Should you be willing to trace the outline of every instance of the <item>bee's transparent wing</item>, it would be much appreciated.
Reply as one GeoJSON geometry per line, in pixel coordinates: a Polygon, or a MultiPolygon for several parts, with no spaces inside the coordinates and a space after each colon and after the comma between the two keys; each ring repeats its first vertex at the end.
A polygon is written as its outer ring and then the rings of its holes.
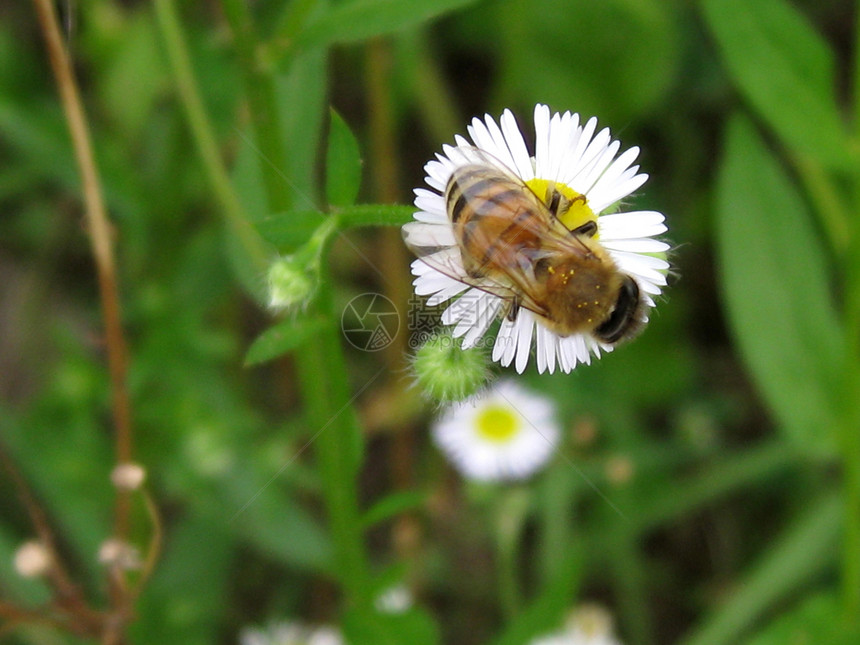
{"type": "Polygon", "coordinates": [[[530,286],[534,275],[529,271],[525,276],[515,275],[510,276],[510,284],[505,284],[498,280],[488,276],[470,276],[465,269],[460,249],[455,240],[453,232],[449,227],[419,222],[410,222],[402,227],[404,240],[408,248],[425,264],[446,276],[452,279],[498,297],[512,304],[525,307],[540,315],[546,315],[546,309],[539,305],[530,294],[534,289],[530,286]]]}

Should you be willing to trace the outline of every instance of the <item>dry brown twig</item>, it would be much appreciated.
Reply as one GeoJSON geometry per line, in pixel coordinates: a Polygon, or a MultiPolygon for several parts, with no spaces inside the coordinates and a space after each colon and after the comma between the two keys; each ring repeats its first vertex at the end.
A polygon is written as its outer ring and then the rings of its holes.
{"type": "MultiPolygon", "coordinates": [[[[53,2],[49,0],[33,0],[48,55],[65,114],[82,183],[86,222],[97,273],[104,320],[107,358],[112,392],[112,410],[117,465],[132,464],[133,436],[127,381],[128,353],[122,327],[118,284],[112,241],[112,230],[107,214],[84,108],[53,2]]],[[[5,450],[0,445],[0,467],[7,472],[29,517],[39,543],[48,555],[44,576],[53,591],[52,602],[41,608],[25,608],[0,600],[0,616],[5,622],[0,635],[23,622],[36,622],[53,626],[81,636],[95,638],[105,645],[120,645],[126,642],[126,627],[133,618],[133,604],[154,567],[161,546],[161,527],[154,503],[148,493],[142,491],[144,505],[153,525],[153,532],[141,574],[132,586],[127,578],[128,568],[120,562],[106,563],[109,603],[105,610],[94,609],[75,583],[58,550],[47,516],[21,473],[5,450]]],[[[112,540],[121,545],[126,545],[129,530],[132,488],[117,486],[112,540]]]]}

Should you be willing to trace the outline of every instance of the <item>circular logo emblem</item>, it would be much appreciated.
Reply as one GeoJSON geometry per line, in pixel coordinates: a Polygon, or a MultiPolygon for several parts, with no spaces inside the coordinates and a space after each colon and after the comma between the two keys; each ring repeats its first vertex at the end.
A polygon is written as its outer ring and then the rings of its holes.
{"type": "Polygon", "coordinates": [[[351,299],[342,312],[341,324],[342,332],[349,343],[360,350],[372,352],[381,350],[390,345],[399,330],[400,318],[394,303],[382,294],[372,293],[365,293],[351,299]]]}

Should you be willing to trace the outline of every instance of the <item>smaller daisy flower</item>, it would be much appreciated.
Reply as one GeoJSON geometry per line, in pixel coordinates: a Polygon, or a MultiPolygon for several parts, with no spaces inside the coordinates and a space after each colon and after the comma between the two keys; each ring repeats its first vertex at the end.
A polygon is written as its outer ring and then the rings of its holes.
{"type": "Polygon", "coordinates": [[[480,481],[496,481],[524,479],[539,470],[547,461],[558,443],[560,432],[555,416],[554,407],[550,400],[531,393],[509,380],[500,382],[494,388],[475,398],[453,405],[435,424],[432,430],[434,441],[465,477],[480,481]]]}
{"type": "Polygon", "coordinates": [[[477,345],[495,320],[501,319],[491,358],[522,373],[534,349],[538,372],[569,371],[639,332],[647,322],[649,312],[666,283],[668,244],[654,237],[667,231],[662,213],[654,211],[621,211],[617,205],[644,184],[648,177],[634,163],[640,149],[633,147],[623,152],[606,127],[598,132],[596,117],[581,124],[579,114],[552,114],[546,105],[537,105],[534,112],[535,148],[532,155],[511,112],[506,109],[498,123],[490,116],[473,119],[467,130],[471,141],[460,136],[425,166],[427,188],[415,189],[415,221],[403,226],[404,241],[419,257],[412,265],[415,293],[428,297],[428,306],[449,302],[441,321],[453,327],[453,336],[463,338],[463,349],[477,345]]]}
{"type": "Polygon", "coordinates": [[[573,611],[562,630],[538,638],[531,641],[530,645],[621,645],[614,635],[612,615],[600,605],[586,604],[573,611]]]}
{"type": "Polygon", "coordinates": [[[269,625],[263,628],[249,627],[243,628],[239,636],[239,645],[344,645],[344,641],[339,631],[333,628],[325,626],[317,627],[311,627],[296,621],[280,621],[269,625]]]}

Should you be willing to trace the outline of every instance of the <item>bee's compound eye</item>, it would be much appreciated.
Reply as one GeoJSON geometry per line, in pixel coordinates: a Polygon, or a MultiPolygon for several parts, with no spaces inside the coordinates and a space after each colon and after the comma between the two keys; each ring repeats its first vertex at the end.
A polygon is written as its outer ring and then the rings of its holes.
{"type": "Polygon", "coordinates": [[[640,306],[640,293],[638,285],[634,279],[629,276],[625,276],[614,308],[608,319],[595,329],[594,333],[597,338],[608,343],[615,343],[622,339],[639,322],[636,317],[637,312],[640,306]]]}

